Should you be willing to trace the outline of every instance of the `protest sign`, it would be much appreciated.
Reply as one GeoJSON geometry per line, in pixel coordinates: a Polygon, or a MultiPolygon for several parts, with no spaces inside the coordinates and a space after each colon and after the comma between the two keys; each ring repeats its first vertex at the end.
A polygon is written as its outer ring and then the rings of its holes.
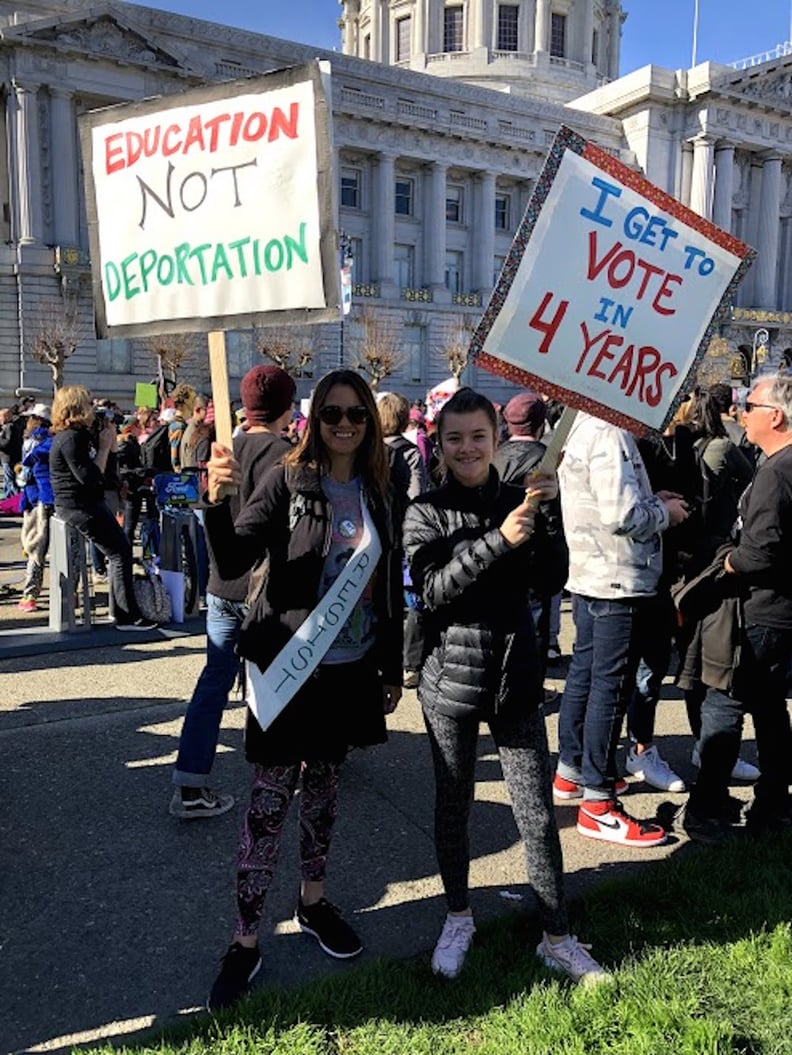
{"type": "Polygon", "coordinates": [[[751,248],[694,213],[601,149],[564,127],[555,140],[484,315],[472,339],[471,353],[480,366],[519,384],[536,388],[570,406],[582,409],[639,433],[663,427],[686,392],[687,381],[731,302],[735,289],[756,254],[751,248]]]}
{"type": "Polygon", "coordinates": [[[101,336],[133,336],[336,319],[340,316],[332,151],[326,64],[315,64],[91,113],[80,118],[98,331],[101,336]]]}
{"type": "Polygon", "coordinates": [[[135,389],[135,405],[138,407],[146,407],[152,409],[156,409],[158,405],[158,390],[156,384],[137,382],[135,389]]]}

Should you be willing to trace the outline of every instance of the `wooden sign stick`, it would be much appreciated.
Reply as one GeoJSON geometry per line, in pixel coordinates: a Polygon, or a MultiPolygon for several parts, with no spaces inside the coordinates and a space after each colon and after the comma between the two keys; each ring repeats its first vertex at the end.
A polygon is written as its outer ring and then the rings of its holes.
{"type": "Polygon", "coordinates": [[[539,471],[547,471],[554,472],[557,468],[560,461],[563,448],[567,440],[569,433],[578,413],[577,409],[570,407],[565,407],[551,435],[546,451],[537,467],[539,471]]]}
{"type": "MultiPolygon", "coordinates": [[[[217,441],[229,449],[233,449],[233,426],[231,414],[231,402],[228,377],[225,335],[223,331],[209,331],[208,342],[211,383],[215,415],[215,429],[217,441]]],[[[220,497],[236,493],[237,488],[224,485],[220,497]]]]}
{"type": "Polygon", "coordinates": [[[552,433],[545,452],[541,460],[537,465],[528,475],[526,491],[526,500],[531,501],[529,497],[531,476],[535,473],[544,472],[555,472],[561,459],[561,455],[569,433],[578,413],[577,409],[566,406],[552,433]]]}

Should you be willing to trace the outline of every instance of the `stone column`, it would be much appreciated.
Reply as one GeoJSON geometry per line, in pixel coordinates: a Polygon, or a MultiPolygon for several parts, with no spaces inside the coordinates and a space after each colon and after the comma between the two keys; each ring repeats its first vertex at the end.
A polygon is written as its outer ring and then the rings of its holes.
{"type": "Polygon", "coordinates": [[[535,52],[549,52],[550,46],[550,31],[551,21],[550,0],[536,0],[535,28],[534,39],[534,48],[535,52]]]}
{"type": "Polygon", "coordinates": [[[582,41],[580,61],[586,66],[592,65],[592,46],[594,26],[594,0],[583,0],[582,27],[582,41]]]}
{"type": "Polygon", "coordinates": [[[493,281],[495,246],[495,196],[496,178],[493,172],[481,172],[476,179],[475,227],[474,234],[475,242],[473,288],[480,293],[485,302],[492,288],[493,281]]]}
{"type": "Polygon", "coordinates": [[[16,184],[17,198],[16,217],[18,241],[23,244],[40,242],[42,237],[43,205],[41,181],[41,166],[40,143],[37,104],[39,85],[29,83],[24,85],[14,82],[13,87],[15,100],[14,125],[14,136],[16,159],[16,184]]]}
{"type": "Polygon", "coordinates": [[[413,58],[417,55],[425,55],[427,51],[426,30],[426,6],[427,0],[415,0],[412,13],[413,23],[413,43],[412,48],[413,58]]]}
{"type": "Polygon", "coordinates": [[[472,49],[479,49],[484,48],[488,49],[492,46],[487,33],[487,22],[488,24],[487,11],[488,7],[487,0],[477,0],[475,7],[475,19],[471,41],[472,49]]]}
{"type": "Polygon", "coordinates": [[[774,309],[776,305],[776,291],[780,220],[779,213],[781,201],[781,172],[782,160],[780,155],[770,154],[765,156],[763,165],[758,229],[755,296],[756,306],[767,309],[774,309]]]}
{"type": "Polygon", "coordinates": [[[395,157],[391,154],[381,153],[377,159],[375,190],[374,231],[374,255],[375,267],[374,281],[380,285],[382,297],[389,295],[394,288],[393,273],[393,252],[395,232],[395,157]]]}
{"type": "Polygon", "coordinates": [[[609,27],[608,52],[608,75],[611,80],[619,77],[619,68],[621,25],[621,14],[618,0],[612,0],[608,21],[609,27]]]}
{"type": "Polygon", "coordinates": [[[449,300],[445,286],[446,220],[446,187],[447,167],[444,163],[434,162],[428,168],[427,191],[425,196],[424,235],[424,285],[432,291],[435,300],[441,302],[449,300]]]}
{"type": "Polygon", "coordinates": [[[369,58],[374,61],[382,61],[382,35],[381,0],[371,0],[370,15],[370,53],[369,58]]]}
{"type": "Polygon", "coordinates": [[[74,114],[72,93],[61,89],[51,88],[52,145],[53,165],[53,205],[55,242],[61,246],[78,246],[79,234],[78,230],[79,218],[77,141],[77,132],[74,114]]]}
{"type": "Polygon", "coordinates": [[[732,217],[732,205],[734,182],[734,157],[735,149],[734,145],[724,143],[716,146],[714,158],[715,162],[715,182],[713,212],[712,219],[717,226],[727,231],[731,231],[732,217]]]}
{"type": "Polygon", "coordinates": [[[692,210],[707,219],[711,219],[714,148],[714,140],[708,135],[699,135],[693,141],[694,151],[690,206],[692,210]]]}

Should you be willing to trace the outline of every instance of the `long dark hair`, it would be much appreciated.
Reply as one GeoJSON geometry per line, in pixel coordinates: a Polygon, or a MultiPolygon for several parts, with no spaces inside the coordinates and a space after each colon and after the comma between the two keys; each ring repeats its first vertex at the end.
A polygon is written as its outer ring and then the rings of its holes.
{"type": "Polygon", "coordinates": [[[288,466],[307,466],[328,469],[330,464],[328,454],[322,441],[318,413],[325,403],[330,389],[336,385],[344,385],[353,389],[361,404],[369,412],[364,437],[355,455],[355,471],[361,477],[365,488],[376,491],[384,500],[389,484],[389,468],[379,415],[372,393],[368,385],[356,372],[346,369],[338,369],[326,374],[319,380],[313,393],[305,427],[297,446],[285,456],[284,463],[288,466]]]}
{"type": "Polygon", "coordinates": [[[704,437],[708,438],[725,437],[727,433],[721,417],[719,404],[712,392],[701,386],[697,386],[694,390],[687,419],[685,423],[693,433],[695,438],[704,437]]]}

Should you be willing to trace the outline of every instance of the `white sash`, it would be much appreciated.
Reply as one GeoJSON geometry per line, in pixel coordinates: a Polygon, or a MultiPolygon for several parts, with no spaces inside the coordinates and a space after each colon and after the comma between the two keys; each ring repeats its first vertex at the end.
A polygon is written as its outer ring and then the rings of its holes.
{"type": "Polygon", "coordinates": [[[246,661],[247,704],[262,728],[266,730],[313,673],[328,651],[360,598],[374,571],[382,551],[380,540],[365,503],[361,497],[361,508],[364,528],[361,540],[341,573],[311,613],[263,673],[255,663],[246,661]]]}

